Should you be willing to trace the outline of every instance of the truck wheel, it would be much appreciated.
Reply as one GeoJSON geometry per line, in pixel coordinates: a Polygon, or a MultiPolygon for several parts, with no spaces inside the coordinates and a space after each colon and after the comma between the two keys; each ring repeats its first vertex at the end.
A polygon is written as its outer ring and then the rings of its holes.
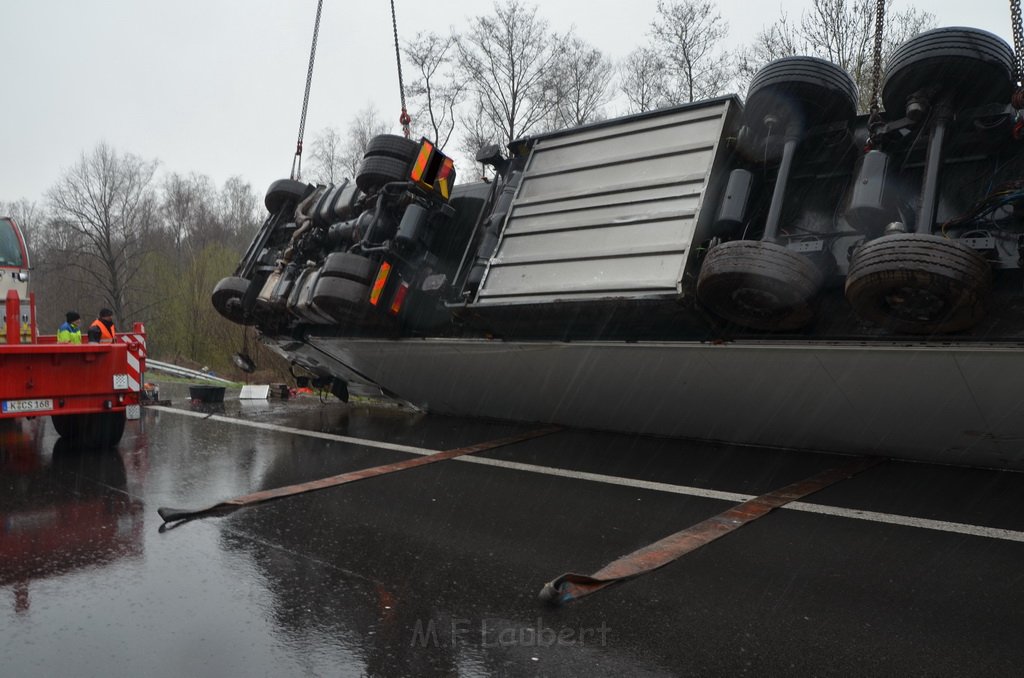
{"type": "Polygon", "coordinates": [[[1014,71],[1014,57],[1012,49],[999,37],[983,30],[963,27],[945,27],[924,32],[909,40],[896,49],[886,65],[882,89],[882,100],[889,119],[897,119],[905,116],[907,99],[918,92],[926,93],[932,101],[945,96],[951,97],[955,107],[1008,101],[1012,90],[1012,75],[1014,71]]]}
{"type": "Polygon", "coordinates": [[[370,282],[378,267],[376,263],[365,257],[356,254],[344,252],[336,252],[327,256],[321,271],[321,276],[340,277],[364,283],[370,282]]]}
{"type": "Polygon", "coordinates": [[[810,260],[777,244],[758,241],[740,240],[723,243],[712,249],[703,262],[697,284],[697,298],[700,303],[728,321],[746,328],[771,331],[793,331],[805,326],[813,317],[813,302],[823,283],[823,273],[810,260]]]}
{"type": "Polygon", "coordinates": [[[852,119],[856,114],[858,97],[856,84],[844,69],[824,59],[806,56],[790,56],[770,62],[756,73],[748,89],[744,112],[744,122],[760,137],[767,132],[765,118],[770,115],[780,121],[774,130],[774,134],[783,134],[788,123],[798,123],[805,129],[819,124],[852,119]]]}
{"type": "Polygon", "coordinates": [[[373,156],[364,158],[356,178],[356,183],[360,190],[368,193],[386,183],[397,181],[403,181],[409,179],[410,160],[404,160],[383,156],[373,156]]]}
{"type": "Polygon", "coordinates": [[[238,277],[227,277],[218,282],[211,296],[212,305],[223,317],[237,324],[254,324],[252,319],[246,319],[243,306],[243,298],[251,283],[246,279],[238,277]]]}
{"type": "Polygon", "coordinates": [[[80,440],[82,435],[83,423],[80,415],[51,415],[51,421],[59,437],[70,440],[80,440]]]}
{"type": "Polygon", "coordinates": [[[312,299],[314,305],[323,312],[340,323],[358,322],[370,310],[369,299],[370,286],[360,282],[338,277],[329,277],[321,276],[315,287],[312,299]]]}
{"type": "Polygon", "coordinates": [[[961,331],[970,328],[984,317],[987,298],[991,287],[992,272],[989,263],[973,249],[961,243],[938,236],[912,233],[885,236],[869,242],[855,251],[846,280],[845,289],[846,298],[860,318],[897,333],[914,334],[937,334],[961,331]]]}
{"type": "Polygon", "coordinates": [[[395,135],[386,134],[374,137],[367,145],[364,154],[364,159],[373,156],[382,156],[410,162],[418,155],[420,144],[404,137],[395,135]]]}
{"type": "Polygon", "coordinates": [[[289,205],[295,206],[315,190],[314,186],[301,182],[289,179],[282,179],[274,182],[270,185],[265,197],[265,206],[270,213],[275,214],[281,209],[289,205]]]}
{"type": "Polygon", "coordinates": [[[93,414],[59,415],[51,415],[51,421],[60,437],[77,446],[88,448],[109,448],[117,445],[123,434],[126,420],[125,413],[121,412],[104,412],[93,414]]]}
{"type": "Polygon", "coordinates": [[[87,422],[85,438],[89,446],[103,449],[116,446],[123,435],[126,421],[125,412],[108,412],[91,415],[87,415],[87,422]]]}

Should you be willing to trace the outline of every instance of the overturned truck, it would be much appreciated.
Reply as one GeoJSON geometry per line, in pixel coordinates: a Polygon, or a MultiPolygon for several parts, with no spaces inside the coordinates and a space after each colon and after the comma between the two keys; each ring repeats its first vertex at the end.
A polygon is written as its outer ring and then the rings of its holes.
{"type": "Polygon", "coordinates": [[[876,454],[982,466],[1024,469],[1024,275],[1024,151],[1021,116],[1012,105],[1014,53],[999,37],[972,28],[941,28],[921,34],[898,48],[882,73],[882,115],[857,115],[858,89],[842,68],[813,57],[786,57],[757,72],[744,99],[724,97],[517,140],[506,149],[483,148],[476,159],[494,169],[494,180],[456,184],[453,162],[431,144],[383,134],[370,143],[355,181],[325,187],[281,179],[266,192],[267,218],[233,275],[219,282],[211,299],[219,312],[235,322],[256,326],[267,344],[345,397],[350,387],[370,387],[430,411],[797,449],[876,454]]]}

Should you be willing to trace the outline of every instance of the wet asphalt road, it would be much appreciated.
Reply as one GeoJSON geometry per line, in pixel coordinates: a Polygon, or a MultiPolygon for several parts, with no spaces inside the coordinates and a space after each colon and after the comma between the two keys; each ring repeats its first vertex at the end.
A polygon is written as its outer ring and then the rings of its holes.
{"type": "Polygon", "coordinates": [[[161,532],[158,506],[199,507],[238,495],[405,459],[407,452],[299,433],[324,433],[439,450],[492,440],[534,427],[423,416],[405,411],[327,404],[312,399],[226,404],[215,420],[179,400],[172,410],[147,410],[142,424],[131,424],[117,450],[83,452],[63,445],[46,420],[0,429],[0,665],[4,676],[360,676],[983,675],[1018,675],[1024,660],[1024,541],[1024,474],[888,462],[812,496],[811,503],[837,508],[840,516],[781,509],[653,573],[555,610],[536,600],[541,584],[566,571],[591,572],[616,558],[729,508],[736,502],[693,495],[701,489],[757,495],[844,463],[844,458],[569,431],[476,455],[528,467],[449,461],[195,521],[161,532]],[[964,524],[962,532],[866,520],[851,510],[964,524]],[[646,482],[696,488],[681,494],[646,482]]]}

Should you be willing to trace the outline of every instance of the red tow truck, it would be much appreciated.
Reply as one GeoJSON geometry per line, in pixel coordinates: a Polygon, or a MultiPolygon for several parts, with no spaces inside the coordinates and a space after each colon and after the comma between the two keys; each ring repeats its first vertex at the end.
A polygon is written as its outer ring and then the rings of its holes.
{"type": "Polygon", "coordinates": [[[136,323],[131,332],[118,335],[113,343],[59,344],[55,335],[40,335],[37,330],[34,297],[28,290],[29,256],[23,235],[13,218],[0,217],[0,296],[5,303],[0,314],[0,420],[27,417],[50,416],[58,434],[74,443],[92,447],[116,446],[122,436],[126,420],[140,418],[140,390],[145,367],[145,331],[142,323],[136,323]]]}

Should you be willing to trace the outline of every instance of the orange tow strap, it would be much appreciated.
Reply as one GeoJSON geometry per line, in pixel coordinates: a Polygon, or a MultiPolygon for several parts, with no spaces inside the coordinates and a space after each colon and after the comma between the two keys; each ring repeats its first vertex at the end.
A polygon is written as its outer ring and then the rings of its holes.
{"type": "Polygon", "coordinates": [[[165,523],[197,518],[212,514],[223,514],[246,506],[250,506],[271,500],[350,483],[368,478],[392,473],[479,452],[493,449],[554,433],[561,429],[554,427],[548,427],[507,437],[397,462],[368,468],[307,482],[253,493],[220,502],[205,508],[195,509],[178,509],[163,507],[158,508],[158,513],[165,523]]]}
{"type": "Polygon", "coordinates": [[[850,464],[822,472],[811,477],[749,500],[726,511],[638,550],[611,563],[591,575],[568,573],[562,575],[544,585],[539,596],[544,602],[559,605],[581,598],[609,586],[655,570],[701,547],[786,504],[800,499],[879,464],[881,458],[860,458],[850,464]]]}

